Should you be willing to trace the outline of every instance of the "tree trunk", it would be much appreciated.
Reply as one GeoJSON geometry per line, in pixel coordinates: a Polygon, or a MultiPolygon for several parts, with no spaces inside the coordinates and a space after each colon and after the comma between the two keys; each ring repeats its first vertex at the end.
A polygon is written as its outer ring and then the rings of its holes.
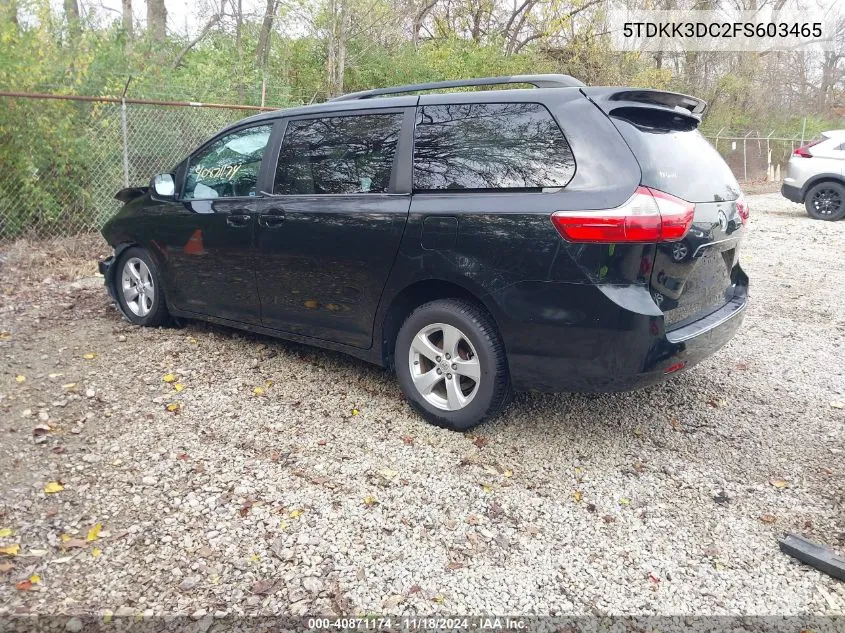
{"type": "Polygon", "coordinates": [[[327,47],[327,87],[331,96],[341,95],[343,91],[346,54],[346,43],[348,28],[348,13],[345,0],[330,0],[329,9],[330,18],[327,47]]]}
{"type": "Polygon", "coordinates": [[[71,40],[75,40],[80,32],[80,15],[79,6],[77,0],[63,0],[64,11],[67,22],[71,40]]]}
{"type": "Polygon", "coordinates": [[[256,62],[262,69],[266,69],[268,61],[273,22],[278,5],[277,0],[267,0],[265,12],[263,19],[256,51],[256,62]]]}
{"type": "Polygon", "coordinates": [[[164,42],[166,35],[166,25],[167,13],[164,0],[147,0],[147,20],[149,33],[152,39],[157,42],[164,42]]]}
{"type": "Polygon", "coordinates": [[[122,0],[122,27],[127,36],[127,41],[132,42],[134,35],[134,23],[132,9],[132,0],[122,0]]]}

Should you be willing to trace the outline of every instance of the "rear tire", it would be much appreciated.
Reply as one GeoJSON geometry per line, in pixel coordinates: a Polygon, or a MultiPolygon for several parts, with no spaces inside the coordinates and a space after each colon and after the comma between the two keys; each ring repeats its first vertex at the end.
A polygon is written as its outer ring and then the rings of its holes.
{"type": "Polygon", "coordinates": [[[404,322],[397,335],[394,358],[398,380],[413,409],[430,423],[454,430],[467,430],[498,414],[512,396],[505,349],[493,320],[483,308],[469,301],[457,299],[442,299],[427,303],[417,308],[404,322]]]}
{"type": "Polygon", "coordinates": [[[835,221],[845,217],[845,186],[837,182],[827,181],[813,186],[807,193],[805,199],[805,207],[809,216],[815,219],[830,221],[835,221]]]}
{"type": "Polygon", "coordinates": [[[129,321],[139,326],[152,327],[162,325],[167,319],[169,315],[166,305],[160,275],[155,263],[146,250],[139,247],[131,247],[124,252],[119,259],[114,278],[114,286],[120,309],[129,321]]]}

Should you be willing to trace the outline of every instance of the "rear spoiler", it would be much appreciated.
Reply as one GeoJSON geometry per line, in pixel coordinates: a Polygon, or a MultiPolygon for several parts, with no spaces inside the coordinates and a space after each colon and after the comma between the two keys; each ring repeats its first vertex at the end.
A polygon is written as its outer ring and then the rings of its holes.
{"type": "Polygon", "coordinates": [[[640,108],[680,116],[700,122],[707,108],[706,102],[695,97],[678,93],[648,89],[638,89],[607,87],[585,88],[580,89],[582,93],[608,115],[619,109],[640,108]]]}

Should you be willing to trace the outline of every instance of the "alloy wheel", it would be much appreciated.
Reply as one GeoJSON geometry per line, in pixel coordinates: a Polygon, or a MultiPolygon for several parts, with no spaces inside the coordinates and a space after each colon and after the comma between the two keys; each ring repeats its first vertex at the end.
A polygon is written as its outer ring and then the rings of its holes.
{"type": "Polygon", "coordinates": [[[475,348],[464,333],[456,327],[445,323],[434,323],[423,328],[412,339],[408,359],[412,381],[417,390],[428,403],[439,409],[450,411],[460,410],[469,404],[477,394],[481,375],[481,367],[475,348]]]}
{"type": "Polygon", "coordinates": [[[838,190],[830,188],[823,188],[816,192],[813,198],[813,206],[820,215],[832,215],[838,212],[842,208],[843,200],[838,190]]]}
{"type": "Polygon", "coordinates": [[[123,295],[126,305],[133,314],[139,317],[145,317],[152,309],[155,299],[155,286],[151,271],[145,262],[137,257],[132,257],[125,262],[122,270],[121,283],[123,295]]]}

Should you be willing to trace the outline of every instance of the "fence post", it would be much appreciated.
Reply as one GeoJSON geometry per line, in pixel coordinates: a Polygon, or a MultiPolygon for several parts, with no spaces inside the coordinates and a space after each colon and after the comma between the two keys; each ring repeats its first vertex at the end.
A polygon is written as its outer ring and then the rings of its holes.
{"type": "Polygon", "coordinates": [[[127,122],[127,110],[125,98],[121,98],[121,116],[122,138],[123,161],[124,187],[129,187],[129,166],[128,145],[127,122]]]}
{"type": "Polygon", "coordinates": [[[747,139],[751,132],[748,132],[743,139],[743,159],[744,177],[744,181],[748,181],[747,170],[747,139]]]}
{"type": "Polygon", "coordinates": [[[129,188],[129,166],[128,143],[127,116],[127,107],[125,99],[128,88],[132,78],[131,74],[127,79],[121,98],[121,120],[123,160],[124,183],[124,187],[129,188]]]}

